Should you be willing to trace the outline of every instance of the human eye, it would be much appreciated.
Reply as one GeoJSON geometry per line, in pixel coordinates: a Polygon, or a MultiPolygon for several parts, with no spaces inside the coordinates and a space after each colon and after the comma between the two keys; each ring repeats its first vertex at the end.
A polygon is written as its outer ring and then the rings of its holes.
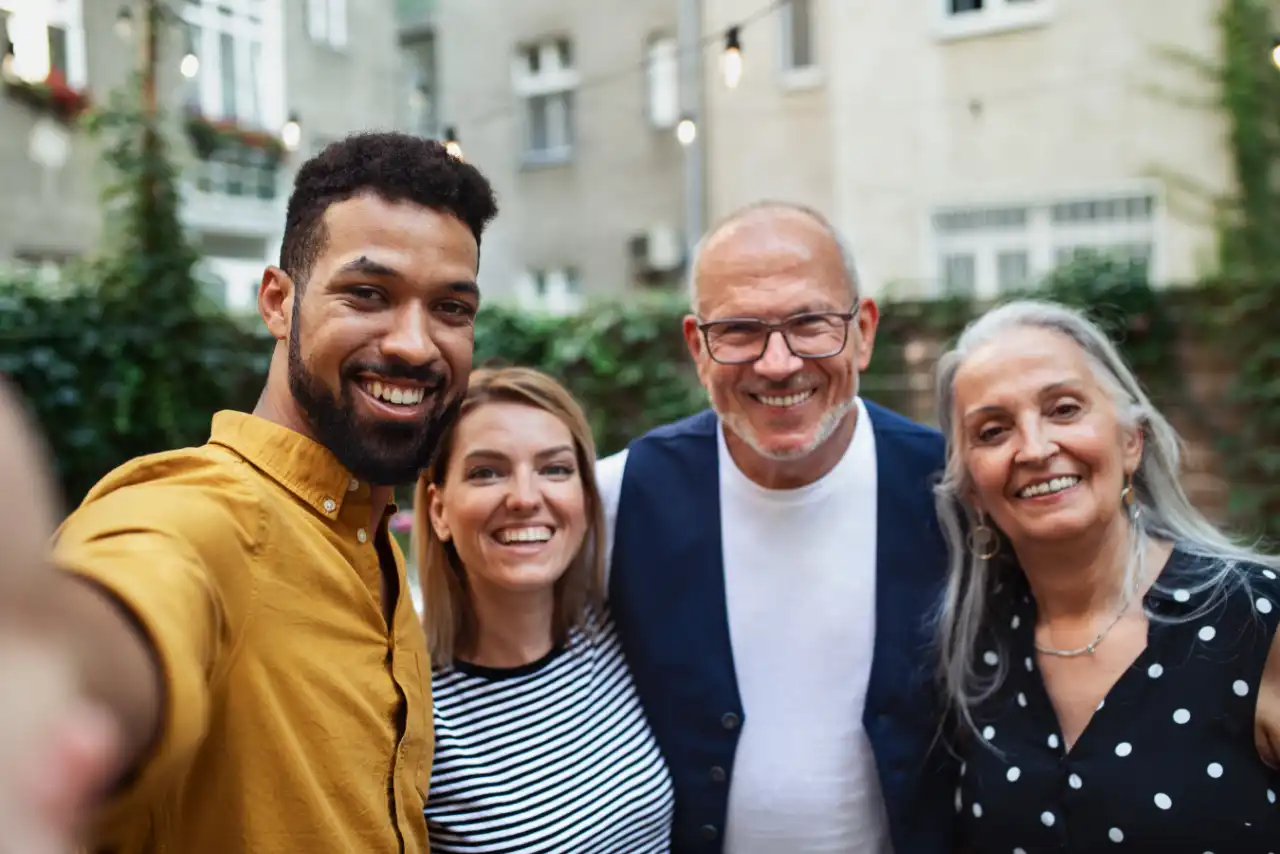
{"type": "Polygon", "coordinates": [[[549,477],[560,479],[565,479],[573,476],[576,472],[576,466],[567,462],[554,462],[547,465],[544,469],[544,473],[549,477]]]}
{"type": "Polygon", "coordinates": [[[499,475],[498,471],[492,466],[486,465],[478,465],[470,468],[467,472],[466,479],[472,482],[481,482],[490,481],[496,479],[499,475]]]}
{"type": "Polygon", "coordinates": [[[1002,434],[1004,429],[1002,425],[989,423],[979,427],[974,434],[977,441],[981,444],[989,444],[997,440],[1002,434]]]}
{"type": "Polygon", "coordinates": [[[1083,408],[1079,402],[1071,399],[1060,399],[1051,406],[1051,413],[1054,417],[1063,418],[1072,418],[1081,412],[1083,408]]]}
{"type": "Polygon", "coordinates": [[[370,285],[358,284],[350,286],[346,289],[346,293],[356,302],[363,305],[371,305],[385,303],[385,295],[380,287],[370,285]]]}
{"type": "Polygon", "coordinates": [[[473,322],[478,310],[475,306],[461,300],[450,299],[441,301],[435,305],[435,311],[452,323],[463,324],[473,322]]]}

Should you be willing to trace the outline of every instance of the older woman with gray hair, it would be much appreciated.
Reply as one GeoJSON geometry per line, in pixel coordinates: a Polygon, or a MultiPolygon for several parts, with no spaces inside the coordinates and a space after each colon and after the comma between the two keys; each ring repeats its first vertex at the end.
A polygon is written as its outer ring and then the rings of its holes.
{"type": "Polygon", "coordinates": [[[1021,301],[1000,306],[973,322],[938,366],[938,411],[948,442],[948,466],[937,491],[940,517],[951,548],[950,578],[940,616],[941,675],[958,723],[957,746],[964,763],[956,796],[958,850],[977,854],[1048,851],[1158,850],[1167,854],[1280,852],[1280,659],[1276,631],[1280,616],[1280,561],[1244,546],[1217,530],[1189,501],[1179,482],[1179,439],[1106,336],[1079,313],[1047,302],[1021,301]]]}

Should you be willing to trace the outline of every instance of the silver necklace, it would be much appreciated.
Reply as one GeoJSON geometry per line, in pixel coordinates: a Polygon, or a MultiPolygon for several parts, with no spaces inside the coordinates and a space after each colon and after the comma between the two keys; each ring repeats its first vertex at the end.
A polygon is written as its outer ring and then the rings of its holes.
{"type": "Polygon", "coordinates": [[[1060,657],[1068,658],[1094,654],[1097,647],[1128,610],[1129,603],[1127,600],[1125,604],[1119,611],[1111,622],[1102,631],[1098,633],[1092,641],[1085,646],[1070,650],[1061,650],[1043,647],[1037,643],[1034,648],[1040,653],[1060,657]]]}

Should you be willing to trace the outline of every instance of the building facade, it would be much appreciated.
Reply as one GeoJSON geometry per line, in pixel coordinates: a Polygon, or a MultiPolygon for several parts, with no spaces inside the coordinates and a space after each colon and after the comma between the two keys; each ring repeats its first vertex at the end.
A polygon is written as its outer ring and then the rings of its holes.
{"type": "MultiPolygon", "coordinates": [[[[232,310],[252,310],[264,264],[275,262],[283,230],[285,203],[298,164],[325,144],[354,130],[398,127],[401,100],[396,8],[392,0],[361,0],[358,12],[347,0],[162,0],[164,25],[157,60],[157,96],[168,116],[182,174],[183,214],[211,282],[232,310]]],[[[138,67],[141,5],[131,0],[0,0],[7,46],[0,109],[0,185],[5,187],[7,204],[0,211],[0,265],[36,266],[53,273],[61,263],[91,253],[104,233],[99,198],[103,177],[94,142],[50,106],[50,92],[54,104],[100,102],[138,67]]]]}
{"type": "Polygon", "coordinates": [[[624,3],[585,3],[578,0],[541,0],[535,3],[512,3],[507,0],[439,0],[437,8],[440,123],[446,136],[455,135],[464,157],[483,171],[495,185],[501,212],[482,248],[481,280],[488,294],[517,300],[530,308],[558,313],[576,310],[589,296],[615,296],[634,286],[657,286],[679,279],[683,263],[683,152],[673,133],[680,118],[676,4],[670,0],[634,0],[624,3]]]}
{"type": "MultiPolygon", "coordinates": [[[[1163,54],[1171,46],[1212,58],[1218,50],[1217,0],[946,0],[794,1],[743,35],[744,75],[738,89],[727,89],[710,66],[705,78],[710,171],[708,196],[712,219],[759,197],[780,197],[815,205],[850,235],[869,291],[913,298],[966,293],[987,297],[1029,283],[1084,249],[1139,262],[1155,282],[1189,281],[1212,263],[1215,247],[1210,196],[1226,193],[1230,185],[1223,118],[1185,101],[1209,93],[1193,71],[1163,54]],[[792,18],[800,8],[813,47],[799,46],[792,18]],[[810,68],[798,71],[795,55],[810,57],[810,68]]],[[[740,19],[761,7],[759,0],[704,0],[707,29],[740,19]]]]}

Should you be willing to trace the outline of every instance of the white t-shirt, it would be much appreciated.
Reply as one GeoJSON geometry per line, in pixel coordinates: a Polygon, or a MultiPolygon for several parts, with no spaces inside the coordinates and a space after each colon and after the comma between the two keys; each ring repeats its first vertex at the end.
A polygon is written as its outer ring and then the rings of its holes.
{"type": "MultiPolygon", "coordinates": [[[[718,435],[722,546],[729,627],[736,675],[745,715],[731,779],[725,842],[725,854],[879,854],[893,851],[874,757],[862,720],[874,649],[875,620],[877,476],[874,434],[864,404],[857,400],[857,426],[851,444],[834,469],[816,483],[793,490],[766,489],[747,479],[730,457],[721,430],[718,435]]],[[[610,555],[626,456],[625,451],[601,461],[596,470],[607,518],[610,555]]]]}

